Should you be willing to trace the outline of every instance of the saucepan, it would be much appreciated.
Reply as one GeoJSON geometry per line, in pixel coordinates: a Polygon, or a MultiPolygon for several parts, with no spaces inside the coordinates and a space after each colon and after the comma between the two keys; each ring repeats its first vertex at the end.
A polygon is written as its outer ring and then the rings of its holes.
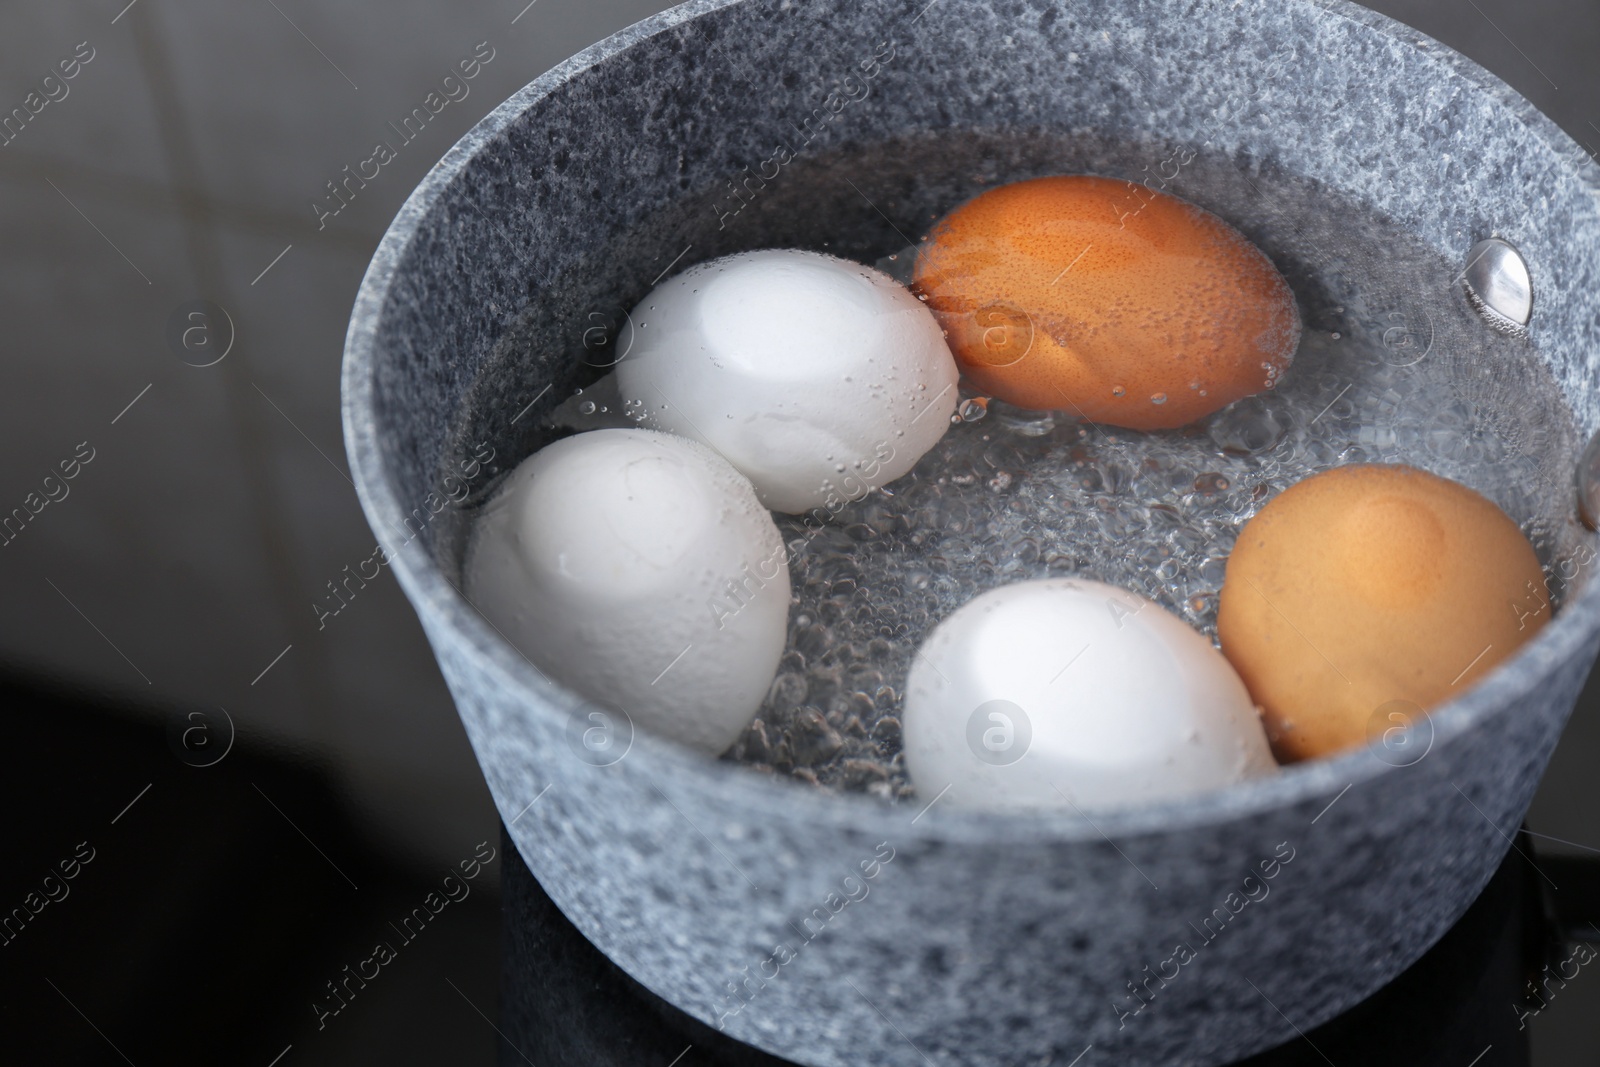
{"type": "MultiPolygon", "coordinates": [[[[1433,40],[1343,0],[1247,4],[1190,0],[697,0],[624,30],[529,83],[456,144],[405,203],[377,250],[353,308],[342,377],[345,437],[362,505],[434,649],[502,818],[526,863],[564,913],[602,951],[652,992],[727,1035],[802,1064],[1219,1064],[1293,1038],[1361,1001],[1419,957],[1466,909],[1506,854],[1600,644],[1600,595],[1572,481],[1585,443],[1600,424],[1600,187],[1587,155],[1501,81],[1433,40]],[[558,435],[550,413],[606,373],[630,308],[665,274],[736,250],[806,247],[873,264],[916,241],[940,213],[999,182],[1070,172],[1115,176],[1176,194],[1225,218],[1271,256],[1296,293],[1306,337],[1284,390],[1332,367],[1334,344],[1369,344],[1375,373],[1432,375],[1450,402],[1421,413],[1372,388],[1332,397],[1329,417],[1360,427],[1336,463],[1403,450],[1470,460],[1466,478],[1529,530],[1547,571],[1552,621],[1514,656],[1393,744],[1384,730],[1369,745],[1199,798],[1099,812],[978,812],[909,790],[834,788],[692,752],[606,716],[527,662],[462,594],[462,554],[473,515],[515,463],[558,435]],[[1492,237],[1526,266],[1534,297],[1526,329],[1497,331],[1461,285],[1475,245],[1492,237]]],[[[1028,559],[1011,578],[1057,572],[1028,559]]]]}

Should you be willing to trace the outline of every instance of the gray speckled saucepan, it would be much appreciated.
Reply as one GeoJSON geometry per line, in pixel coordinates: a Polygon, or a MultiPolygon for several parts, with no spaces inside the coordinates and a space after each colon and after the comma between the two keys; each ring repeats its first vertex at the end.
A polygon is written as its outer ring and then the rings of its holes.
{"type": "MultiPolygon", "coordinates": [[[[1285,268],[1306,313],[1324,296],[1295,219],[1374,213],[1451,263],[1484,236],[1505,236],[1527,257],[1537,293],[1530,341],[1456,353],[1463,397],[1539,405],[1583,440],[1599,425],[1600,210],[1594,165],[1557,128],[1491,75],[1425,37],[1350,3],[1097,0],[697,0],[617,34],[531,82],[455,145],[406,202],[377,250],[353,310],[342,379],[345,434],[362,504],[428,634],[500,811],[526,862],[567,916],[603,951],[653,992],[733,1037],[806,1065],[980,1065],[1091,1064],[1219,1064],[1289,1039],[1355,1004],[1417,959],[1468,907],[1508,848],[1600,642],[1600,585],[1576,576],[1553,623],[1482,682],[1433,714],[1425,755],[1366,748],[1197,800],[1083,818],[1071,812],[1010,817],[810,789],[641,735],[585,747],[589,708],[522,659],[459,593],[459,556],[471,506],[548,435],[541,417],[604,367],[593,337],[668,269],[763,244],[823,247],[868,262],[916,237],[932,216],[990,184],[1047,172],[1093,172],[1163,182],[1242,228],[1285,268]],[[1486,392],[1518,351],[1541,363],[1549,395],[1486,392]],[[871,177],[900,236],[879,225],[844,180],[871,177]]],[[[1549,494],[1570,495],[1566,446],[1539,457],[1549,494]]]]}

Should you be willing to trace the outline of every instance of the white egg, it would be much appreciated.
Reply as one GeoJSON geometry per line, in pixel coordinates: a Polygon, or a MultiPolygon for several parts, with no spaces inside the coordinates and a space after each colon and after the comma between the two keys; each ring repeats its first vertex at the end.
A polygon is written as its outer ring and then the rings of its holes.
{"type": "Polygon", "coordinates": [[[1203,636],[1151,601],[1107,584],[1070,578],[1015,583],[978,596],[940,623],[918,651],[908,678],[903,727],[906,765],[920,795],[932,799],[947,788],[946,803],[986,809],[1072,807],[1087,810],[1145,803],[1212,790],[1277,770],[1262,725],[1243,684],[1227,661],[1203,636]]]}
{"type": "Polygon", "coordinates": [[[746,252],[698,265],[656,287],[632,312],[630,345],[615,374],[623,401],[646,414],[646,425],[699,440],[718,451],[751,480],[762,503],[774,510],[796,514],[817,507],[833,509],[907,473],[947,430],[957,399],[957,369],[941,329],[930,311],[901,285],[875,269],[827,255],[794,250],[746,252]]]}
{"type": "Polygon", "coordinates": [[[639,727],[715,755],[726,749],[749,723],[772,682],[785,643],[790,587],[785,545],[747,480],[707,447],[680,437],[641,429],[603,429],[558,440],[521,463],[475,522],[465,568],[465,594],[487,619],[541,671],[590,699],[623,711],[639,727]]]}

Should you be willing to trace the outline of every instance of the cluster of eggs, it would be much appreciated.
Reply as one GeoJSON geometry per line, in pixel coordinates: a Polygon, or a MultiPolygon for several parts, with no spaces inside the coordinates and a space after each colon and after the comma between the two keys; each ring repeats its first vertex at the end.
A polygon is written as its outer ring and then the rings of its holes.
{"type": "MultiPolygon", "coordinates": [[[[466,593],[491,623],[544,673],[654,732],[716,755],[737,740],[762,703],[783,654],[791,594],[786,547],[769,513],[829,512],[908,473],[950,427],[959,382],[1013,404],[1135,430],[1179,428],[1238,399],[1274,387],[1293,359],[1301,329],[1292,291],[1266,255],[1220,218],[1178,198],[1144,189],[1130,212],[1125,183],[1083,175],[1016,182],[979,195],[940,221],[919,250],[911,288],[860,264],[811,252],[767,249],[700,264],[658,285],[635,309],[636,336],[614,382],[637,426],[592,430],[559,440],[522,462],[477,520],[466,560],[466,593]]],[[[1542,587],[1540,566],[1521,530],[1493,504],[1462,486],[1408,467],[1350,466],[1310,477],[1274,499],[1244,527],[1227,566],[1218,619],[1220,650],[1174,615],[1130,591],[1079,578],[1019,582],[981,594],[946,617],[924,641],[906,681],[903,713],[906,766],[921,792],[977,808],[1110,807],[1208,791],[1364,742],[1375,711],[1399,706],[1423,713],[1480,677],[1530,637],[1549,612],[1506,610],[1542,587]]]]}

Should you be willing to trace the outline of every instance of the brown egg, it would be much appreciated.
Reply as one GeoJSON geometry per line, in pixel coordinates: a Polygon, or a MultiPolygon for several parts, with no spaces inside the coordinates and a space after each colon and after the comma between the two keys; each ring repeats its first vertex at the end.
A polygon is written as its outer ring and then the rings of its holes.
{"type": "Polygon", "coordinates": [[[1177,428],[1243,397],[1272,387],[1291,361],[1302,329],[1292,293],[1270,260],[1223,220],[1183,200],[1122,180],[1086,175],[1025,180],[987,191],[953,211],[929,235],[918,258],[915,286],[938,316],[964,375],[975,388],[1025,409],[1070,411],[1099,423],[1137,429],[1177,428]]]}
{"type": "Polygon", "coordinates": [[[1242,530],[1227,566],[1217,622],[1221,647],[1262,710],[1275,753],[1285,762],[1325,755],[1376,739],[1464,691],[1540,630],[1552,612],[1539,562],[1520,528],[1492,502],[1456,482],[1401,465],[1357,465],[1328,470],[1298,483],[1269,502],[1242,530]]]}

